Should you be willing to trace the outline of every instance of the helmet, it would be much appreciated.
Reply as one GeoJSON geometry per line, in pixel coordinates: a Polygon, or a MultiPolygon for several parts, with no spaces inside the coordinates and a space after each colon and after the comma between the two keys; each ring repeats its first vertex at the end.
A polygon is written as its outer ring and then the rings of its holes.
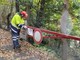
{"type": "Polygon", "coordinates": [[[21,11],[20,13],[22,17],[27,18],[28,16],[29,15],[25,12],[27,11],[21,11]]]}

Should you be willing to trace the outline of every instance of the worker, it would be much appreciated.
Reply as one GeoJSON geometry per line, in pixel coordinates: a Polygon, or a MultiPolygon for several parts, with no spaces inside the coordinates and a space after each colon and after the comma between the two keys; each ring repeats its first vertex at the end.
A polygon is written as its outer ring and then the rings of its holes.
{"type": "Polygon", "coordinates": [[[23,28],[26,29],[26,27],[24,23],[26,22],[24,22],[28,17],[28,15],[26,11],[22,11],[20,12],[15,14],[12,19],[11,22],[10,26],[12,38],[13,44],[13,49],[17,49],[21,47],[18,41],[19,39],[20,30],[23,28]]]}

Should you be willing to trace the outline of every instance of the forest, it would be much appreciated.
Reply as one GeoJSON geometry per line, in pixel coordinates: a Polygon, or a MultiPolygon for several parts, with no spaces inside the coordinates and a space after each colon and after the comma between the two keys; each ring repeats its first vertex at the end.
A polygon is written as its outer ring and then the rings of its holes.
{"type": "MultiPolygon", "coordinates": [[[[28,25],[26,26],[30,26],[35,27],[40,29],[44,29],[55,32],[64,34],[72,36],[78,37],[80,38],[80,4],[80,0],[0,0],[0,59],[3,60],[1,59],[5,60],[7,57],[7,60],[10,58],[10,60],[12,60],[12,56],[11,58],[7,56],[10,52],[8,54],[7,50],[4,50],[1,46],[5,45],[6,42],[7,44],[10,43],[10,37],[11,37],[10,33],[10,29],[9,27],[11,19],[12,19],[16,12],[26,11],[28,14],[29,15],[27,20],[26,21],[28,22],[24,23],[28,25]],[[2,54],[2,49],[5,52],[3,53],[2,54]],[[3,58],[5,54],[6,52],[6,54],[5,58],[3,58]],[[8,34],[8,36],[4,36],[7,34],[8,34]],[[7,39],[7,42],[6,41],[7,39]]],[[[34,55],[35,58],[27,59],[28,57],[32,57],[32,55],[28,56],[25,60],[76,60],[80,60],[80,40],[79,38],[79,40],[72,39],[68,38],[70,39],[62,38],[64,39],[59,38],[53,39],[47,38],[43,38],[41,44],[36,44],[31,37],[27,37],[27,38],[24,43],[24,40],[20,41],[21,45],[26,47],[21,48],[22,50],[30,53],[34,55]],[[34,53],[35,50],[39,50],[37,51],[34,53]],[[27,51],[26,48],[28,47],[28,49],[27,51]],[[38,57],[37,55],[41,55],[38,57]],[[36,56],[35,54],[36,54],[37,54],[36,56]],[[42,53],[43,52],[45,53],[42,53]],[[42,56],[42,59],[41,58],[42,56]]],[[[52,36],[51,34],[43,33],[41,34],[48,36],[52,36]]],[[[20,57],[17,58],[16,56],[15,60],[23,60],[25,59],[21,59],[20,57]]],[[[25,52],[22,54],[24,55],[25,52]]],[[[11,53],[13,53],[12,51],[11,53]]]]}

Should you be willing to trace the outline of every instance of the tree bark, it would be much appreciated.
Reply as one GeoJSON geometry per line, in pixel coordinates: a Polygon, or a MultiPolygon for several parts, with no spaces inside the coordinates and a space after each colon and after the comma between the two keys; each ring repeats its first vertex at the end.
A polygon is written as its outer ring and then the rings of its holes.
{"type": "Polygon", "coordinates": [[[45,5],[44,7],[45,3],[45,0],[41,0],[40,2],[40,6],[41,5],[39,10],[37,12],[36,22],[35,26],[39,28],[40,27],[42,26],[42,21],[44,14],[44,9],[45,5]]]}
{"type": "Polygon", "coordinates": [[[66,39],[63,39],[62,50],[62,60],[68,60],[68,43],[66,39]]]}
{"type": "Polygon", "coordinates": [[[10,19],[11,14],[10,12],[7,16],[7,28],[9,31],[10,19]]]}
{"type": "Polygon", "coordinates": [[[9,31],[10,19],[13,9],[13,5],[14,1],[12,0],[11,2],[10,13],[8,13],[7,18],[7,28],[9,31]]]}
{"type": "MultiPolygon", "coordinates": [[[[62,60],[68,60],[68,43],[66,39],[61,39],[63,40],[62,49],[62,60]]],[[[68,4],[68,0],[64,0],[64,10],[68,10],[69,5],[68,4]]],[[[62,20],[64,18],[65,19],[63,16],[62,20]]],[[[62,32],[63,32],[63,31],[62,30],[62,32]]],[[[65,34],[65,33],[64,32],[64,34],[65,34]]]]}
{"type": "Polygon", "coordinates": [[[16,12],[19,12],[19,0],[16,0],[15,4],[16,6],[16,12]]]}

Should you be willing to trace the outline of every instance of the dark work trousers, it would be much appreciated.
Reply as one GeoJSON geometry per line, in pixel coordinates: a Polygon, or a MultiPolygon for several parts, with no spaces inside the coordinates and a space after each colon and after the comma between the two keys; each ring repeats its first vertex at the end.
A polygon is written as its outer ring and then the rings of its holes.
{"type": "Polygon", "coordinates": [[[15,32],[11,30],[12,39],[13,43],[13,47],[14,49],[20,46],[18,41],[19,39],[20,30],[16,31],[18,32],[16,34],[15,32]]]}

